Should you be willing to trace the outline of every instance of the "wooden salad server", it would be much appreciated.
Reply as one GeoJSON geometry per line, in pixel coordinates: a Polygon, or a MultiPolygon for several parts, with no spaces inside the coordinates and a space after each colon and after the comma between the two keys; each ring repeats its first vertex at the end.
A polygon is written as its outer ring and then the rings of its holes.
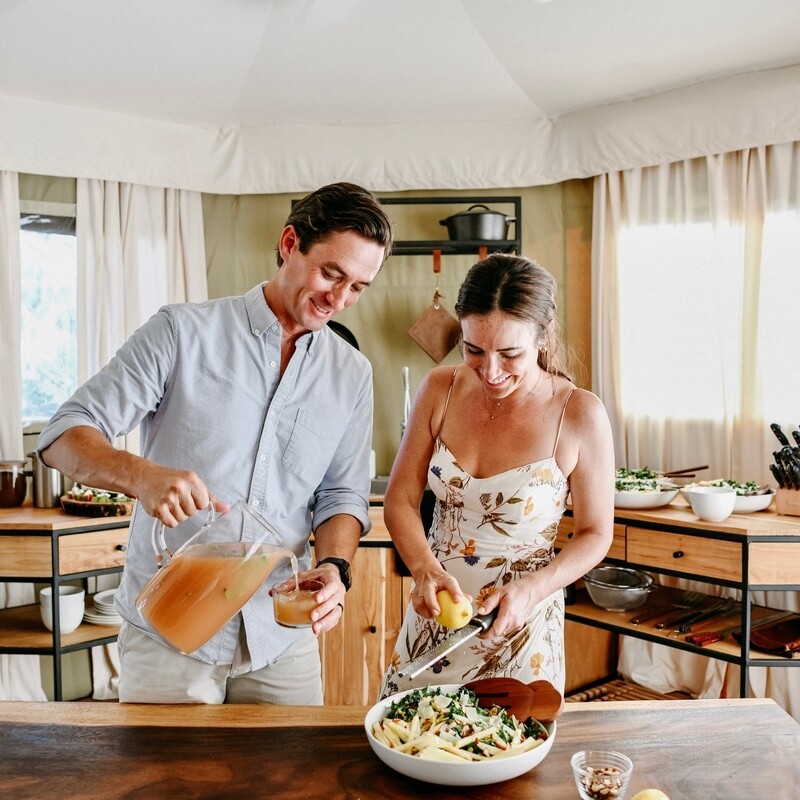
{"type": "Polygon", "coordinates": [[[530,716],[540,722],[547,723],[555,720],[563,708],[564,699],[560,692],[547,680],[536,680],[526,684],[514,678],[493,677],[479,679],[465,684],[465,688],[472,690],[478,698],[480,707],[489,708],[494,705],[501,707],[522,722],[530,716]]]}

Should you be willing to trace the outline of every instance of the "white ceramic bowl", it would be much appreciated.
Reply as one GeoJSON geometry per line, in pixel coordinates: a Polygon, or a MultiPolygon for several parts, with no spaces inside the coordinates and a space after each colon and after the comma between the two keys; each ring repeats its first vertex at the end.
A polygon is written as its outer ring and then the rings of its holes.
{"type": "MultiPolygon", "coordinates": [[[[373,706],[365,717],[365,730],[370,746],[383,763],[403,775],[431,783],[450,786],[475,786],[489,784],[511,779],[527,772],[542,762],[552,747],[556,734],[557,722],[547,723],[548,739],[533,749],[518,755],[474,762],[454,763],[431,761],[397,751],[378,741],[372,733],[372,725],[383,718],[391,704],[413,690],[408,690],[384,699],[373,706]]],[[[445,692],[451,692],[460,688],[460,684],[448,684],[433,687],[445,692]]]]}
{"type": "Polygon", "coordinates": [[[667,505],[673,501],[678,493],[678,487],[656,491],[616,491],[615,494],[614,504],[616,508],[631,509],[649,509],[662,507],[667,505]]]}
{"type": "MultiPolygon", "coordinates": [[[[59,589],[59,618],[60,630],[61,634],[73,632],[80,624],[83,618],[85,609],[85,592],[81,587],[70,585],[61,585],[59,589]]],[[[40,591],[40,611],[42,620],[46,628],[52,632],[53,628],[52,587],[47,586],[40,591]]]]}
{"type": "MultiPolygon", "coordinates": [[[[765,510],[771,505],[775,497],[775,489],[769,489],[766,493],[755,495],[745,495],[737,494],[734,506],[733,513],[750,513],[765,510]]],[[[708,484],[700,483],[694,483],[680,488],[680,495],[690,504],[689,492],[696,488],[708,484]]]]}
{"type": "Polygon", "coordinates": [[[697,516],[706,521],[715,522],[721,522],[733,513],[736,497],[735,491],[732,487],[712,486],[698,486],[686,492],[692,509],[697,516]]]}
{"type": "Polygon", "coordinates": [[[734,513],[748,513],[766,510],[771,504],[775,496],[775,491],[771,489],[768,493],[757,495],[737,495],[734,505],[734,513]]]}

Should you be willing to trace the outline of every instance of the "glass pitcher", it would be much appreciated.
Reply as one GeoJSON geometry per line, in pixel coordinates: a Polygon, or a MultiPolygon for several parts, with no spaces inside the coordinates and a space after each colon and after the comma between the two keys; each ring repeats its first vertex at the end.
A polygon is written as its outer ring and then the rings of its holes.
{"type": "MultiPolygon", "coordinates": [[[[294,553],[277,531],[254,509],[243,501],[236,501],[226,512],[216,515],[211,505],[201,527],[173,553],[167,546],[164,525],[157,521],[153,528],[153,544],[160,568],[139,593],[136,603],[137,610],[163,640],[183,653],[192,653],[204,644],[240,611],[282,559],[289,559],[296,575],[297,563],[294,553]]],[[[199,513],[171,530],[170,534],[179,537],[183,531],[197,529],[199,513]]]]}

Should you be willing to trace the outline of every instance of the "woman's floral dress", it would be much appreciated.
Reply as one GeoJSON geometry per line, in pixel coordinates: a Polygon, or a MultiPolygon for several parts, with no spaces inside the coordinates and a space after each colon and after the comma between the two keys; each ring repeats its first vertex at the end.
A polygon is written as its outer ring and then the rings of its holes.
{"type": "MultiPolygon", "coordinates": [[[[428,472],[429,484],[437,499],[428,543],[444,568],[457,579],[463,591],[473,596],[475,609],[496,589],[546,566],[553,558],[558,524],[563,515],[569,484],[554,460],[561,423],[551,457],[486,478],[474,478],[461,468],[443,441],[437,437],[428,472]]],[[[412,679],[397,677],[400,666],[424,653],[452,632],[432,620],[419,617],[410,603],[381,690],[381,697],[415,686],[465,682],[482,677],[500,676],[517,678],[526,683],[545,678],[563,693],[564,683],[563,631],[564,625],[563,590],[558,590],[541,603],[523,628],[509,637],[473,638],[412,679]]]]}

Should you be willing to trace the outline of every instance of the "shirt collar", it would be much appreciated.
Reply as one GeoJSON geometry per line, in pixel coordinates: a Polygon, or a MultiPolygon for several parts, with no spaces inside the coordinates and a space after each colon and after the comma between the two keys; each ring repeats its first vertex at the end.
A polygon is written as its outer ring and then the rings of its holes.
{"type": "MultiPolygon", "coordinates": [[[[263,290],[267,282],[263,282],[247,292],[245,296],[245,302],[250,330],[253,335],[260,336],[274,326],[276,331],[281,328],[276,316],[267,303],[263,294],[263,290]]],[[[310,355],[322,331],[311,332],[309,336],[305,334],[298,339],[298,343],[307,341],[307,350],[310,355]]]]}

